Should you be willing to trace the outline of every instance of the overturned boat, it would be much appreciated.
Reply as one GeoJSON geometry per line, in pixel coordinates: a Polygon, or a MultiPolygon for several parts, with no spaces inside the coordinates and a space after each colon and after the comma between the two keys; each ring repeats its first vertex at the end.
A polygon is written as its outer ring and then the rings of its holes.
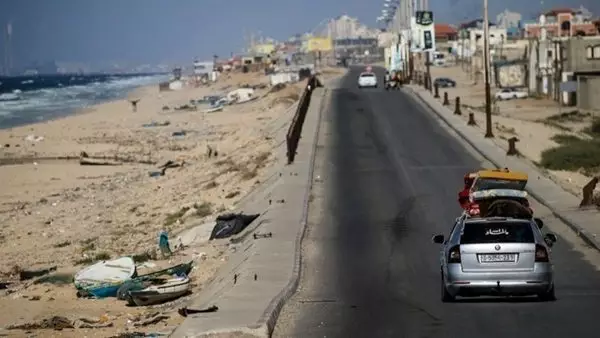
{"type": "Polygon", "coordinates": [[[101,298],[116,296],[118,290],[124,282],[136,276],[136,267],[132,257],[123,257],[113,260],[102,261],[87,267],[77,273],[74,278],[74,283],[79,296],[101,298]]]}

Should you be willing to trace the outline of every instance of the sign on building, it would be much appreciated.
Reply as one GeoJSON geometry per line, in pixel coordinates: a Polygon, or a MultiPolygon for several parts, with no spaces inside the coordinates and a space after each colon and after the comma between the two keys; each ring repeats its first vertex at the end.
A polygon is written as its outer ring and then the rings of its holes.
{"type": "Polygon", "coordinates": [[[577,82],[575,81],[564,81],[566,82],[561,82],[559,86],[561,92],[569,92],[567,93],[577,92],[577,82]]]}

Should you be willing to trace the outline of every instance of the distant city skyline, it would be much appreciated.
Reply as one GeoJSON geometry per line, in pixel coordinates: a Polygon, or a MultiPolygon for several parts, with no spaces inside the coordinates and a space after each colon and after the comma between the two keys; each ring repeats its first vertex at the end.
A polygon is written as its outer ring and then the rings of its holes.
{"type": "MultiPolygon", "coordinates": [[[[19,70],[33,64],[50,62],[80,64],[93,69],[110,68],[114,65],[146,66],[161,65],[185,65],[195,58],[210,59],[215,54],[225,57],[232,53],[240,53],[248,42],[247,36],[252,31],[281,40],[298,33],[311,31],[324,20],[346,14],[371,27],[377,27],[375,20],[381,10],[383,1],[353,0],[307,0],[303,2],[275,2],[271,0],[238,1],[196,0],[105,0],[101,1],[61,0],[0,0],[0,26],[5,28],[8,23],[12,23],[13,37],[10,47],[13,67],[19,70]]],[[[521,14],[524,19],[529,19],[543,11],[556,7],[567,7],[578,8],[581,4],[597,15],[600,11],[600,0],[565,1],[555,0],[534,1],[504,0],[500,2],[490,1],[490,17],[494,17],[506,9],[521,14]]],[[[482,17],[482,0],[430,0],[429,5],[434,14],[436,22],[455,23],[482,17]]],[[[5,39],[1,42],[5,48],[5,39]]]]}

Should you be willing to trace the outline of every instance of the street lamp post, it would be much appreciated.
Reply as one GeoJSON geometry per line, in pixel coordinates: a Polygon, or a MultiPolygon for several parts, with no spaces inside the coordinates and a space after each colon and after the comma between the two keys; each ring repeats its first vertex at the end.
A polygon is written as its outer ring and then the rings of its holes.
{"type": "Polygon", "coordinates": [[[485,138],[492,138],[494,137],[492,129],[491,98],[490,84],[489,73],[490,64],[489,55],[489,30],[488,7],[488,0],[484,0],[484,56],[485,96],[485,105],[486,123],[486,127],[485,138]]]}

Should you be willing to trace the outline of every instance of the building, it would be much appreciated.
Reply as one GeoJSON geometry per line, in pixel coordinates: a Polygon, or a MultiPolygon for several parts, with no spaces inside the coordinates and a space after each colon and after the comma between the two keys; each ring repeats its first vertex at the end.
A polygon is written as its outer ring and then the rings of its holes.
{"type": "Polygon", "coordinates": [[[596,25],[592,20],[590,14],[583,8],[575,10],[567,8],[555,8],[541,15],[537,21],[532,23],[526,23],[524,28],[525,32],[525,37],[530,38],[540,38],[542,27],[545,28],[548,37],[581,36],[595,36],[599,34],[596,25]]]}
{"type": "Polygon", "coordinates": [[[498,27],[506,29],[507,33],[507,38],[520,38],[522,34],[521,33],[521,26],[522,18],[521,13],[511,12],[507,9],[502,12],[503,13],[498,14],[496,18],[496,22],[498,27]]]}
{"type": "Polygon", "coordinates": [[[580,37],[571,38],[565,37],[546,40],[531,40],[529,71],[529,87],[533,92],[551,97],[565,105],[574,106],[582,110],[600,110],[600,95],[597,94],[600,87],[600,36],[580,37]]]}
{"type": "MultiPolygon", "coordinates": [[[[336,18],[328,20],[322,29],[315,29],[313,37],[327,37],[332,38],[334,53],[337,58],[351,57],[354,58],[363,58],[367,56],[373,57],[384,54],[379,46],[380,30],[371,28],[359,22],[357,18],[353,18],[347,15],[342,15],[336,18]]],[[[303,45],[302,49],[306,50],[308,46],[303,45]]]]}
{"type": "MultiPolygon", "coordinates": [[[[493,27],[489,27],[489,44],[490,48],[502,45],[506,43],[507,36],[507,32],[505,28],[493,27]]],[[[470,44],[471,48],[480,49],[478,48],[483,48],[484,42],[483,35],[484,37],[484,29],[468,29],[470,44]]]]}
{"type": "Polygon", "coordinates": [[[324,30],[320,32],[316,32],[318,36],[325,36],[330,37],[333,39],[350,39],[359,37],[366,38],[377,38],[379,31],[376,29],[369,28],[369,27],[360,23],[357,18],[353,18],[346,15],[342,15],[334,19],[331,19],[325,26],[324,30]]]}
{"type": "Polygon", "coordinates": [[[458,36],[458,29],[450,25],[441,23],[435,23],[434,26],[435,36],[436,42],[439,41],[445,41],[456,40],[458,36]]]}
{"type": "Polygon", "coordinates": [[[561,41],[562,52],[560,68],[562,72],[562,81],[573,81],[576,85],[576,92],[572,94],[566,93],[562,93],[562,99],[565,104],[575,105],[582,110],[600,110],[600,95],[598,95],[600,86],[600,37],[580,37],[568,39],[561,41]]]}

